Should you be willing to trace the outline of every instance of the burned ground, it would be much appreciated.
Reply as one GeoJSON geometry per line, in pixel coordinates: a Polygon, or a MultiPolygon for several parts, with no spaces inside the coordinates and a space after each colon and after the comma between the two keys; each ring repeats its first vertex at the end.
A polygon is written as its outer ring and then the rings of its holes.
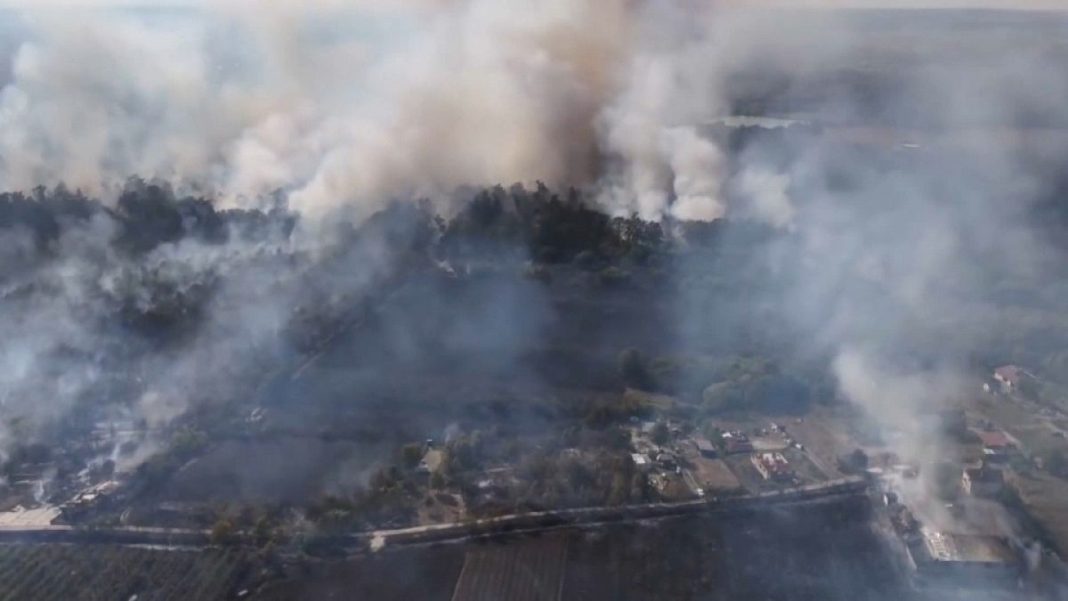
{"type": "MultiPolygon", "coordinates": [[[[133,180],[115,202],[98,201],[61,187],[0,195],[0,299],[4,300],[5,364],[0,452],[11,505],[24,500],[67,502],[78,489],[117,477],[124,485],[113,501],[69,519],[87,525],[167,525],[257,532],[257,544],[285,543],[292,552],[316,551],[300,537],[410,524],[442,497],[456,504],[446,515],[481,516],[549,508],[648,502],[657,496],[633,464],[626,432],[649,418],[710,437],[736,421],[749,430],[806,416],[814,406],[837,419],[796,428],[821,464],[808,464],[801,447],[787,452],[805,481],[819,479],[840,452],[834,429],[855,424],[848,401],[856,401],[869,421],[898,427],[942,400],[941,374],[980,377],[1004,362],[1032,366],[1046,384],[1027,393],[1048,406],[1061,404],[1068,344],[1063,157],[1068,141],[1061,113],[1040,94],[1015,96],[1006,111],[953,112],[929,81],[960,74],[988,83],[985,61],[995,61],[994,75],[1017,74],[999,55],[957,56],[930,73],[907,41],[926,34],[892,16],[858,18],[865,36],[892,21],[892,34],[857,65],[828,64],[797,74],[768,54],[769,68],[727,74],[731,112],[788,116],[775,125],[692,124],[726,153],[722,217],[695,223],[664,213],[651,222],[604,205],[603,190],[517,186],[462,189],[449,198],[395,203],[356,218],[342,209],[316,219],[290,212],[282,192],[255,210],[219,210],[210,198],[182,197],[163,184],[133,180]],[[420,464],[430,446],[445,451],[440,474],[420,464]],[[778,213],[756,206],[770,197],[778,213]]],[[[760,521],[682,521],[569,535],[566,567],[535,553],[572,598],[904,599],[866,523],[767,515],[760,521]]],[[[340,595],[354,587],[367,598],[446,598],[466,560],[460,548],[390,551],[342,565],[317,563],[264,595],[269,599],[340,595]]],[[[738,472],[751,490],[771,488],[741,455],[725,459],[735,472],[697,474],[730,488],[738,472]]],[[[961,15],[940,41],[982,38],[997,15],[961,15]]],[[[1059,520],[1061,498],[1026,486],[1062,481],[1043,473],[1022,488],[1059,520]]],[[[993,27],[1015,43],[1051,25],[1014,20],[993,27]]],[[[1021,92],[1035,88],[1011,77],[997,83],[1021,92]]],[[[1042,454],[1061,449],[1052,433],[1043,435],[1042,454]]],[[[490,565],[474,552],[470,566],[490,565]]]]}
{"type": "MultiPolygon", "coordinates": [[[[449,220],[435,216],[428,205],[393,205],[358,228],[338,226],[323,249],[311,253],[288,242],[299,223],[287,211],[220,213],[197,199],[176,199],[165,190],[135,183],[117,212],[63,190],[7,199],[10,221],[32,227],[42,241],[39,266],[58,260],[46,251],[64,231],[75,232],[94,214],[119,223],[112,259],[134,277],[124,310],[98,316],[99,331],[113,337],[115,349],[56,349],[66,363],[83,368],[119,364],[138,353],[137,367],[80,390],[62,430],[46,422],[37,436],[77,439],[94,417],[138,412],[141,395],[190,372],[198,378],[170,423],[155,435],[163,452],[148,463],[131,487],[148,503],[197,499],[300,504],[363,486],[377,469],[395,462],[399,445],[448,437],[446,431],[488,431],[494,438],[535,440],[574,428],[603,428],[649,414],[650,407],[622,395],[627,386],[675,395],[674,413],[687,418],[727,413],[803,414],[811,404],[839,401],[820,326],[835,323],[833,298],[797,298],[795,289],[822,269],[790,259],[804,254],[805,237],[742,218],[705,223],[655,223],[600,214],[579,192],[493,188],[479,192],[449,220]],[[249,240],[259,249],[241,269],[193,268],[191,284],[181,269],[129,271],[177,243],[244,252],[249,240]],[[247,313],[258,301],[242,292],[241,285],[270,273],[271,285],[249,291],[274,296],[268,314],[247,313]],[[171,455],[168,439],[185,429],[201,433],[196,446],[171,455]],[[244,332],[263,325],[272,333],[243,347],[244,332]],[[124,231],[156,232],[157,243],[131,242],[124,231]],[[95,402],[105,386],[114,402],[110,407],[95,402]],[[188,354],[196,360],[171,366],[167,360],[188,354]],[[272,457],[270,470],[244,469],[272,457]]],[[[999,295],[975,299],[948,280],[934,285],[961,309],[936,323],[893,332],[897,354],[920,364],[968,347],[978,330],[984,339],[1043,340],[1040,348],[1059,349],[1058,300],[999,295]],[[1010,308],[1023,313],[1021,321],[979,325],[990,312],[1010,308]]],[[[861,145],[864,153],[889,154],[894,169],[936,179],[920,159],[861,145]]],[[[889,314],[902,312],[874,282],[859,282],[856,294],[889,314]]],[[[992,269],[982,277],[1032,288],[1041,282],[992,269]]],[[[990,242],[979,237],[959,251],[979,262],[991,253],[990,242]]],[[[892,212],[892,206],[840,206],[846,220],[854,212],[892,212]]],[[[32,277],[12,275],[16,295],[33,295],[32,277]]],[[[991,354],[984,345],[965,359],[981,366],[991,354]]],[[[1026,360],[1038,346],[1014,344],[1026,360]]],[[[1060,278],[1051,262],[1047,277],[1060,278]]]]}
{"type": "Polygon", "coordinates": [[[240,591],[252,568],[250,558],[237,551],[219,550],[211,551],[137,548],[102,545],[79,546],[54,544],[16,545],[0,544],[0,580],[3,584],[0,598],[22,601],[48,601],[56,599],[83,600],[124,599],[214,601],[231,597],[240,591]]]}
{"type": "Polygon", "coordinates": [[[313,567],[309,573],[293,575],[289,582],[268,587],[259,598],[275,601],[346,594],[361,598],[403,598],[417,590],[419,599],[485,599],[490,591],[519,590],[531,582],[551,592],[546,598],[603,600],[747,599],[907,599],[910,594],[894,569],[879,536],[870,529],[863,510],[846,504],[804,514],[789,510],[744,518],[688,517],[587,531],[565,531],[532,538],[519,538],[417,549],[387,550],[367,558],[313,567]],[[465,579],[463,589],[457,589],[457,579],[465,579]],[[557,570],[557,561],[563,561],[564,572],[557,570]],[[488,568],[485,574],[466,573],[488,568]],[[391,576],[400,569],[405,577],[391,576]],[[493,562],[481,561],[491,555],[493,562]]]}

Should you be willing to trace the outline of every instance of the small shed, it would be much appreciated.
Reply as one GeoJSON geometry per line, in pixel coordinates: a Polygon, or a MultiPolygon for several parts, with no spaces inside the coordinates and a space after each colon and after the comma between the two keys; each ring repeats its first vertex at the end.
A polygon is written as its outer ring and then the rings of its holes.
{"type": "Polygon", "coordinates": [[[694,440],[699,453],[703,456],[709,458],[715,458],[719,452],[717,448],[709,439],[702,437],[696,437],[694,440]]]}

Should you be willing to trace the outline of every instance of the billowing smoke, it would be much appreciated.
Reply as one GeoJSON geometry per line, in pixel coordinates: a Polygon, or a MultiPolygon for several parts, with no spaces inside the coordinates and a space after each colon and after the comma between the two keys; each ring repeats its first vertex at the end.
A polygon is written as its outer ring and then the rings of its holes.
{"type": "Polygon", "coordinates": [[[5,403],[22,420],[4,425],[22,440],[99,394],[136,398],[128,412],[151,427],[161,427],[205,399],[225,397],[286,347],[278,343],[295,307],[308,300],[308,280],[334,303],[350,302],[374,280],[375,262],[389,251],[361,249],[358,273],[325,284],[304,273],[329,260],[336,233],[324,224],[335,217],[360,223],[395,199],[427,198],[443,202],[460,186],[520,182],[583,187],[613,214],[710,220],[726,213],[719,196],[726,165],[721,151],[693,128],[723,111],[706,57],[713,49],[702,29],[710,7],[671,8],[629,0],[502,3],[486,0],[448,2],[257,4],[237,2],[160,12],[131,9],[20,12],[8,80],[0,93],[0,189],[65,186],[104,199],[106,207],[56,225],[58,234],[43,241],[21,227],[3,230],[4,266],[21,266],[4,278],[6,341],[2,352],[5,403]],[[230,222],[217,226],[216,240],[186,233],[217,216],[190,211],[172,233],[129,232],[147,225],[135,204],[122,205],[131,175],[163,183],[177,195],[207,195],[220,207],[271,209],[280,198],[302,218],[296,233],[242,237],[230,222]],[[132,321],[135,328],[189,328],[188,338],[175,350],[112,334],[132,321]],[[109,390],[116,369],[127,388],[135,381],[137,390],[109,390]],[[162,323],[178,308],[197,312],[176,323],[162,323]]]}
{"type": "Polygon", "coordinates": [[[296,211],[321,213],[343,205],[362,218],[391,198],[442,195],[461,185],[543,181],[552,185],[596,186],[606,163],[614,164],[602,197],[612,211],[659,219],[677,198],[681,216],[713,218],[724,213],[717,197],[723,162],[716,149],[687,128],[722,111],[707,60],[712,49],[699,29],[710,9],[694,4],[682,9],[626,0],[498,3],[484,0],[454,2],[263,4],[232,3],[159,17],[132,12],[87,13],[80,18],[29,13],[25,21],[27,39],[15,54],[11,78],[0,100],[2,126],[0,186],[12,190],[59,183],[98,194],[115,194],[130,174],[170,181],[180,190],[206,191],[239,206],[254,205],[266,195],[283,188],[296,211]]]}
{"type": "Polygon", "coordinates": [[[1035,217],[1042,203],[1060,203],[1068,113],[1054,101],[1068,81],[1057,64],[1066,48],[1046,35],[1064,24],[1058,15],[1048,31],[1031,18],[1009,27],[998,13],[950,17],[945,36],[916,34],[918,19],[891,12],[856,13],[814,12],[777,20],[767,15],[719,13],[733,29],[711,39],[730,59],[714,78],[719,103],[733,113],[771,115],[782,119],[731,119],[709,124],[703,129],[727,158],[721,161],[720,203],[732,221],[764,224],[769,246],[726,236],[715,259],[699,256],[682,270],[695,280],[722,269],[722,247],[738,246],[749,255],[730,265],[745,274],[733,302],[710,302],[712,284],[682,291],[682,329],[701,332],[698,348],[716,336],[765,356],[780,351],[783,338],[796,342],[802,362],[814,355],[829,361],[839,395],[863,408],[902,458],[929,467],[948,458],[941,431],[931,425],[939,411],[977,396],[982,374],[999,363],[1041,363],[1049,350],[1066,344],[1062,302],[1040,293],[1017,298],[1008,290],[1052,290],[1065,276],[1056,259],[1060,210],[1051,210],[1047,224],[1035,217]],[[780,336],[765,333],[770,326],[791,332],[780,336]],[[742,334],[729,338],[739,322],[742,334]]]}
{"type": "MultiPolygon", "coordinates": [[[[933,457],[939,447],[914,430],[916,414],[969,391],[968,369],[997,359],[989,349],[1014,348],[1000,298],[1058,276],[1030,215],[1031,201],[1052,193],[1050,177],[1066,147],[1062,47],[1036,49],[1022,32],[995,38],[968,22],[938,44],[919,40],[893,16],[746,12],[733,3],[614,0],[429,0],[421,2],[228,3],[161,14],[135,12],[25,13],[9,78],[0,95],[0,188],[16,191],[61,184],[105,198],[104,206],[76,210],[49,235],[20,226],[0,230],[1,297],[0,400],[23,419],[2,422],[1,438],[32,436],[91,396],[112,393],[135,399],[127,410],[151,427],[163,426],[200,402],[229,397],[295,345],[285,331],[307,306],[327,315],[381,290],[386,272],[407,259],[397,242],[433,236],[414,226],[367,239],[337,223],[363,223],[392,202],[428,198],[446,213],[458,187],[542,181],[553,187],[575,186],[612,215],[670,222],[729,218],[760,228],[773,243],[735,264],[745,284],[729,291],[730,310],[708,311],[691,288],[680,293],[679,331],[748,329],[770,312],[804,354],[828,360],[838,392],[905,437],[901,451],[933,457]],[[202,194],[217,200],[211,211],[190,202],[159,224],[141,204],[169,188],[178,196],[202,194]],[[750,113],[792,118],[738,127],[723,118],[750,113]],[[123,200],[130,175],[165,184],[123,200]],[[153,345],[152,332],[169,329],[187,333],[180,346],[153,345]],[[125,369],[121,390],[108,391],[115,366],[125,369]],[[112,335],[129,327],[145,336],[112,335]],[[261,210],[222,214],[222,207],[261,210]]],[[[1029,328],[1066,347],[1062,301],[1053,294],[1013,305],[1029,328]]],[[[518,338],[538,329],[512,309],[491,306],[488,321],[454,324],[453,336],[467,341],[501,329],[518,338]]],[[[699,282],[715,265],[695,259],[678,271],[699,282]]],[[[518,304],[532,296],[523,289],[498,296],[518,304]]]]}
{"type": "Polygon", "coordinates": [[[777,228],[788,228],[793,222],[795,211],[788,192],[789,176],[758,167],[743,171],[737,178],[738,194],[748,201],[748,214],[751,218],[768,223],[777,228]]]}

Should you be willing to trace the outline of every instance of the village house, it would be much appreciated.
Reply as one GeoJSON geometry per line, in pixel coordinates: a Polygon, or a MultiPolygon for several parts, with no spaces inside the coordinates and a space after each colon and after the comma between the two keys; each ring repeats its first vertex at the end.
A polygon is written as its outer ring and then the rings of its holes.
{"type": "Polygon", "coordinates": [[[995,430],[991,431],[981,430],[976,432],[982,444],[984,460],[994,462],[999,462],[1007,460],[1008,456],[1015,450],[1015,445],[1005,432],[995,430]]]}
{"type": "Polygon", "coordinates": [[[992,497],[998,495],[1004,487],[1004,476],[1002,470],[984,464],[978,467],[970,467],[964,469],[961,482],[963,490],[968,494],[975,497],[992,497]]]}
{"type": "Polygon", "coordinates": [[[747,452],[752,452],[754,448],[748,437],[744,433],[735,431],[737,432],[728,432],[723,434],[722,438],[724,442],[726,452],[729,454],[747,452]]]}
{"type": "Polygon", "coordinates": [[[711,441],[703,437],[695,437],[694,442],[700,454],[701,455],[707,458],[715,458],[717,455],[717,448],[711,441]]]}
{"type": "Polygon", "coordinates": [[[417,468],[418,472],[430,474],[439,472],[443,468],[445,456],[442,450],[431,448],[426,451],[417,468]]]}
{"type": "Polygon", "coordinates": [[[993,375],[994,379],[1000,386],[1002,392],[1007,394],[1017,390],[1025,372],[1020,367],[1013,365],[1005,365],[995,369],[993,375]]]}
{"type": "Polygon", "coordinates": [[[781,453],[772,453],[760,453],[754,454],[751,458],[752,463],[757,470],[765,480],[789,480],[792,476],[792,472],[786,459],[781,453]]]}
{"type": "Polygon", "coordinates": [[[640,453],[632,453],[631,456],[633,462],[636,468],[641,471],[648,471],[652,467],[648,457],[640,453]]]}

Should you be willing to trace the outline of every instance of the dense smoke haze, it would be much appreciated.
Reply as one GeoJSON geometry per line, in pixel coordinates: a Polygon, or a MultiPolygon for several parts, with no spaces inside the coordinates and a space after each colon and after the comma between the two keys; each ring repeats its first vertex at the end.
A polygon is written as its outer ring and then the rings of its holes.
{"type": "MultiPolygon", "coordinates": [[[[854,401],[882,425],[902,434],[901,453],[922,461],[939,452],[916,420],[943,400],[969,394],[968,371],[1013,359],[1040,361],[1068,347],[1068,300],[1059,218],[1068,135],[1068,18],[985,13],[931,14],[949,33],[928,36],[898,12],[768,11],[728,3],[613,0],[458,0],[449,2],[223,3],[164,11],[86,9],[78,14],[28,10],[8,12],[6,81],[0,96],[0,188],[12,192],[0,200],[0,398],[5,414],[0,447],[61,435],[80,417],[122,416],[160,429],[196,408],[261,393],[256,377],[317,354],[329,332],[303,335],[300,330],[361,323],[370,304],[380,320],[359,344],[402,362],[455,353],[457,363],[496,361],[495,369],[536,390],[545,383],[522,359],[560,336],[568,319],[533,280],[488,279],[467,296],[447,297],[448,284],[402,285],[412,272],[446,279],[498,261],[514,271],[548,261],[521,243],[475,245],[441,223],[470,216],[468,202],[481,189],[518,182],[524,190],[494,193],[515,213],[514,198],[572,193],[591,209],[657,223],[679,257],[645,295],[664,353],[775,353],[785,365],[827,364],[834,380],[830,393],[854,401]],[[719,224],[712,243],[700,243],[699,222],[719,224]],[[1012,357],[989,355],[992,348],[1011,349],[1012,357]],[[766,117],[739,126],[736,116],[766,117]]],[[[648,338],[636,320],[589,342],[615,351],[648,338]]]]}
{"type": "MultiPolygon", "coordinates": [[[[976,406],[1007,405],[1015,393],[979,392],[996,366],[1026,365],[1033,389],[1026,393],[1053,429],[1068,385],[1068,103],[1068,14],[1040,0],[1010,7],[948,0],[893,11],[866,1],[459,0],[262,2],[227,1],[154,7],[86,2],[11,6],[0,11],[0,485],[7,502],[53,507],[74,527],[175,527],[211,539],[307,553],[314,537],[545,510],[740,498],[785,484],[761,471],[758,455],[727,457],[723,433],[774,431],[797,468],[788,486],[864,481],[864,493],[818,510],[838,538],[864,549],[896,508],[870,508],[869,492],[889,481],[921,523],[945,531],[978,521],[1041,556],[1038,529],[1012,502],[976,501],[986,517],[956,515],[941,493],[984,448],[976,406]],[[640,449],[660,428],[704,463],[661,469],[667,443],[640,449]],[[712,482],[708,438],[724,444],[715,460],[736,487],[701,490],[689,469],[712,482]],[[867,451],[884,466],[913,473],[879,479],[867,472],[867,451]],[[855,450],[865,465],[830,464],[855,450]]],[[[827,545],[828,574],[802,598],[894,598],[878,588],[896,577],[876,552],[841,553],[827,545]]],[[[754,558],[778,551],[777,533],[754,534],[747,517],[711,530],[754,558]]],[[[1056,455],[1042,447],[1010,468],[1067,478],[1033,460],[1056,455]]],[[[654,564],[637,542],[612,560],[654,564]]],[[[785,534],[794,515],[785,510],[771,519],[785,534]]],[[[825,528],[815,517],[791,545],[825,528]]]]}

